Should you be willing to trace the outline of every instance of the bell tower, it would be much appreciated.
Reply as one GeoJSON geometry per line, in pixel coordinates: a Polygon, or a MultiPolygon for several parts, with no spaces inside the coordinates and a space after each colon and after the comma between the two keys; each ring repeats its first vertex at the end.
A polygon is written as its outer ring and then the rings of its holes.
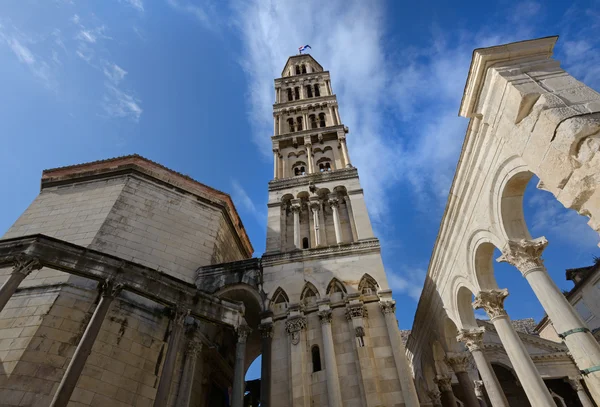
{"type": "Polygon", "coordinates": [[[275,79],[274,128],[272,137],[274,172],[269,188],[266,253],[262,257],[263,272],[268,311],[262,320],[261,328],[268,343],[263,345],[263,369],[263,391],[271,395],[264,398],[268,406],[317,406],[340,407],[349,405],[364,406],[418,406],[418,400],[395,317],[395,308],[381,259],[379,240],[374,236],[359,180],[358,171],[352,164],[346,141],[350,130],[343,124],[329,74],[310,54],[290,56],[279,79],[275,79]]]}

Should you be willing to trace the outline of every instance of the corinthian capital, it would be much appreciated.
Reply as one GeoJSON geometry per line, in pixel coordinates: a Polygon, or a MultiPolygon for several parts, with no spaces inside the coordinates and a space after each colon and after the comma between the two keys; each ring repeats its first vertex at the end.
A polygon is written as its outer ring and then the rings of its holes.
{"type": "Polygon", "coordinates": [[[286,322],[285,327],[286,331],[291,337],[292,344],[297,345],[300,340],[300,331],[306,327],[307,323],[306,317],[302,316],[296,316],[298,317],[289,318],[286,322]]]}
{"type": "Polygon", "coordinates": [[[543,260],[541,257],[543,251],[548,243],[545,237],[541,237],[536,239],[530,240],[523,239],[519,240],[509,240],[505,247],[503,254],[496,260],[499,262],[506,262],[514,266],[525,276],[529,272],[537,268],[543,267],[543,260]]]}
{"type": "Polygon", "coordinates": [[[452,391],[451,378],[451,377],[443,375],[438,375],[434,380],[434,381],[442,392],[448,391],[452,391]]]}
{"type": "Polygon", "coordinates": [[[448,353],[445,358],[445,363],[456,373],[462,372],[466,372],[468,368],[469,362],[469,355],[466,353],[448,353]]]}
{"type": "Polygon", "coordinates": [[[482,326],[478,328],[470,329],[464,329],[459,331],[459,335],[457,336],[457,340],[464,343],[467,348],[470,352],[481,350],[485,330],[482,326]]]}
{"type": "Polygon", "coordinates": [[[27,255],[22,254],[13,258],[13,274],[19,274],[26,278],[33,270],[38,270],[42,268],[42,266],[38,258],[27,255]]]}
{"type": "Polygon", "coordinates": [[[338,198],[334,197],[328,200],[329,205],[333,208],[337,208],[339,206],[339,202],[338,198]]]}
{"type": "Polygon", "coordinates": [[[441,402],[441,393],[438,391],[440,390],[427,390],[426,392],[429,398],[434,405],[439,405],[441,402]]]}
{"type": "Polygon", "coordinates": [[[290,206],[291,211],[295,213],[299,213],[301,210],[301,205],[299,203],[295,203],[290,206]]]}
{"type": "Polygon", "coordinates": [[[383,314],[391,314],[395,313],[396,307],[395,301],[380,301],[380,306],[383,314]]]}
{"type": "Polygon", "coordinates": [[[329,308],[328,310],[323,310],[318,312],[318,314],[320,321],[322,325],[326,324],[330,324],[332,320],[332,312],[329,308]]]}
{"type": "Polygon", "coordinates": [[[503,305],[505,299],[508,295],[508,289],[493,289],[491,290],[483,290],[478,293],[472,304],[474,309],[483,308],[490,318],[490,320],[508,315],[507,314],[503,305]]]}
{"type": "Polygon", "coordinates": [[[244,323],[239,326],[237,330],[238,338],[238,342],[243,343],[245,343],[252,330],[246,323],[244,323]]]}

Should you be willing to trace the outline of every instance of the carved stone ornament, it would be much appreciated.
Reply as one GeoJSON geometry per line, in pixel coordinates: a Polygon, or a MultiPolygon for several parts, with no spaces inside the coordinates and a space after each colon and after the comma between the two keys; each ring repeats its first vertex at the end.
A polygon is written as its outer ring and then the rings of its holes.
{"type": "Polygon", "coordinates": [[[483,338],[485,331],[485,327],[478,327],[480,328],[468,329],[464,329],[459,331],[459,335],[456,337],[457,341],[463,342],[467,348],[470,352],[482,350],[483,338]]]}
{"type": "Polygon", "coordinates": [[[244,323],[237,327],[238,342],[242,343],[246,343],[247,337],[251,334],[252,330],[247,324],[244,323]]]}
{"type": "Polygon", "coordinates": [[[576,377],[571,376],[566,379],[566,380],[572,388],[573,390],[577,392],[582,391],[584,390],[583,386],[581,382],[582,378],[581,376],[574,376],[576,377]]]}
{"type": "Polygon", "coordinates": [[[13,274],[21,274],[24,278],[28,276],[32,271],[41,269],[42,266],[38,258],[22,254],[17,256],[13,260],[13,274]]]}
{"type": "Polygon", "coordinates": [[[287,320],[285,328],[287,333],[291,336],[291,340],[293,345],[297,345],[300,340],[300,331],[304,329],[307,325],[307,321],[305,317],[300,316],[287,320]]]}
{"type": "Polygon", "coordinates": [[[441,395],[440,391],[436,390],[427,390],[426,392],[429,398],[434,405],[439,405],[441,402],[441,395]]]}
{"type": "Polygon", "coordinates": [[[261,337],[264,338],[272,338],[273,336],[273,324],[269,323],[270,324],[260,324],[258,328],[261,333],[261,337]]]}
{"type": "Polygon", "coordinates": [[[470,359],[468,353],[448,353],[444,360],[445,362],[455,373],[466,372],[470,363],[470,359]]]}
{"type": "Polygon", "coordinates": [[[101,296],[111,298],[115,298],[123,288],[123,284],[117,282],[114,277],[110,277],[100,284],[101,296]]]}
{"type": "Polygon", "coordinates": [[[291,211],[294,213],[300,213],[301,209],[301,205],[299,204],[292,204],[290,207],[291,211]]]}
{"type": "Polygon", "coordinates": [[[451,392],[452,390],[451,381],[451,377],[442,375],[438,375],[434,380],[434,381],[442,392],[451,392]]]}
{"type": "Polygon", "coordinates": [[[331,324],[332,318],[332,311],[330,310],[322,310],[324,311],[319,311],[318,314],[321,324],[331,324]]]}
{"type": "Polygon", "coordinates": [[[184,325],[186,319],[190,314],[191,310],[187,308],[177,307],[173,309],[173,313],[172,316],[175,324],[182,326],[184,325]]]}
{"type": "Polygon", "coordinates": [[[195,339],[190,339],[187,344],[186,353],[191,357],[196,357],[198,354],[202,349],[202,343],[199,341],[195,339]]]}
{"type": "Polygon", "coordinates": [[[530,272],[536,269],[543,268],[543,260],[541,256],[548,243],[545,237],[541,237],[536,239],[530,240],[522,239],[517,241],[515,240],[509,240],[502,255],[496,260],[499,262],[506,262],[514,266],[525,276],[530,272]]]}
{"type": "Polygon", "coordinates": [[[329,205],[333,208],[337,208],[339,205],[339,200],[336,198],[330,198],[328,201],[329,205]]]}
{"type": "Polygon", "coordinates": [[[366,318],[368,317],[368,313],[366,307],[365,308],[362,304],[360,305],[348,306],[346,310],[346,317],[349,321],[354,318],[366,318]]]}
{"type": "Polygon", "coordinates": [[[474,383],[474,389],[476,397],[484,397],[484,384],[482,380],[475,380],[474,383]]]}
{"type": "Polygon", "coordinates": [[[483,290],[478,293],[472,305],[474,309],[478,309],[483,308],[493,322],[494,318],[506,317],[507,315],[503,305],[504,301],[508,295],[508,289],[493,289],[491,290],[483,290]]]}
{"type": "Polygon", "coordinates": [[[396,310],[396,306],[395,302],[391,301],[380,301],[380,306],[383,314],[394,314],[396,310]]]}
{"type": "Polygon", "coordinates": [[[364,327],[359,326],[355,328],[355,335],[357,338],[361,338],[365,336],[365,332],[364,327]]]}

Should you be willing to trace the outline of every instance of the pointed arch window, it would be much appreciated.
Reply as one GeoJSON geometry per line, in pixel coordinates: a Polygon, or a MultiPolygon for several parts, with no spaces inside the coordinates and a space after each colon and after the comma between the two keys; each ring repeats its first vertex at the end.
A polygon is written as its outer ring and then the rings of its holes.
{"type": "Polygon", "coordinates": [[[304,249],[308,249],[309,247],[309,239],[306,237],[304,237],[302,241],[302,248],[304,249]]]}
{"type": "Polygon", "coordinates": [[[318,291],[317,290],[315,286],[309,282],[307,282],[302,292],[301,297],[301,301],[304,303],[311,303],[316,302],[316,301],[319,297],[318,291]]]}
{"type": "Polygon", "coordinates": [[[342,293],[342,295],[345,295],[347,291],[343,283],[340,282],[337,278],[333,278],[329,284],[327,288],[326,293],[327,295],[331,295],[335,293],[342,293]]]}
{"type": "Polygon", "coordinates": [[[373,277],[368,274],[364,274],[359,283],[358,290],[361,294],[366,295],[375,295],[378,290],[378,285],[376,281],[373,277]]]}
{"type": "Polygon", "coordinates": [[[318,346],[314,345],[311,350],[312,360],[313,369],[313,373],[320,371],[321,371],[321,366],[320,351],[318,346]]]}

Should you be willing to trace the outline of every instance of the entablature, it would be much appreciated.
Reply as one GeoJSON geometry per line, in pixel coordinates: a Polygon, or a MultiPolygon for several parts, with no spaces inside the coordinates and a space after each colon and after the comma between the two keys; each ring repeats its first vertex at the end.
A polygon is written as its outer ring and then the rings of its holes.
{"type": "Polygon", "coordinates": [[[269,191],[273,191],[307,185],[307,186],[311,183],[344,180],[354,178],[358,178],[358,172],[356,168],[345,168],[327,172],[320,172],[287,178],[271,180],[269,183],[269,191]]]}
{"type": "Polygon", "coordinates": [[[349,131],[347,127],[343,125],[337,125],[335,126],[329,126],[303,130],[295,132],[290,132],[277,135],[271,137],[274,144],[277,143],[281,144],[282,141],[286,141],[288,140],[293,141],[293,139],[297,139],[299,144],[304,144],[299,142],[306,137],[311,137],[311,141],[316,142],[320,142],[319,135],[321,134],[324,138],[326,134],[331,134],[342,135],[348,133],[349,131]]]}
{"type": "Polygon", "coordinates": [[[331,257],[337,257],[341,255],[355,255],[373,252],[380,253],[380,242],[376,237],[355,242],[331,245],[326,247],[319,247],[310,249],[296,250],[283,253],[278,252],[270,254],[265,252],[262,257],[262,266],[266,267],[293,262],[300,262],[317,259],[321,259],[331,257]]]}
{"type": "Polygon", "coordinates": [[[301,83],[307,81],[318,80],[316,81],[325,80],[330,80],[330,76],[329,71],[322,71],[320,72],[314,72],[302,74],[298,74],[293,76],[276,78],[275,81],[275,87],[291,84],[301,83]]]}
{"type": "Polygon", "coordinates": [[[337,105],[337,99],[335,94],[331,95],[319,96],[278,103],[273,104],[274,111],[273,109],[274,114],[279,113],[286,113],[290,111],[293,112],[300,110],[308,110],[316,108],[331,106],[337,105]]]}

